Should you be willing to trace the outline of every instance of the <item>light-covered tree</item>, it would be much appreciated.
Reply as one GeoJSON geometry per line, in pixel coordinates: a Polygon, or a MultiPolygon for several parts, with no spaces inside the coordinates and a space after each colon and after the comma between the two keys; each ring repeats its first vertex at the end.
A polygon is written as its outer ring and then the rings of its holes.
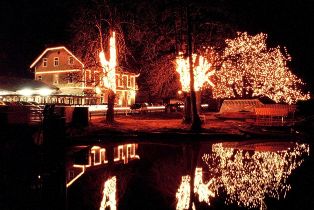
{"type": "Polygon", "coordinates": [[[301,89],[304,84],[298,77],[293,74],[287,65],[291,58],[286,51],[283,53],[279,46],[275,48],[268,48],[266,43],[267,35],[263,33],[251,36],[245,32],[241,33],[239,32],[236,38],[226,40],[226,47],[223,53],[221,67],[216,73],[216,86],[213,91],[214,98],[229,98],[233,97],[238,98],[248,98],[262,96],[266,96],[275,101],[276,102],[284,102],[290,104],[295,103],[299,100],[306,100],[310,98],[309,93],[302,93],[301,89]]]}
{"type": "Polygon", "coordinates": [[[135,34],[127,32],[134,30],[134,26],[128,9],[122,9],[127,5],[119,2],[107,0],[89,0],[78,5],[77,12],[71,26],[73,34],[72,47],[74,51],[83,61],[86,69],[91,69],[99,72],[91,83],[100,90],[103,94],[108,96],[108,107],[106,115],[106,123],[114,123],[114,107],[116,87],[115,86],[115,72],[130,68],[128,66],[128,61],[132,54],[127,44],[126,43],[129,38],[129,34],[135,34]]]}

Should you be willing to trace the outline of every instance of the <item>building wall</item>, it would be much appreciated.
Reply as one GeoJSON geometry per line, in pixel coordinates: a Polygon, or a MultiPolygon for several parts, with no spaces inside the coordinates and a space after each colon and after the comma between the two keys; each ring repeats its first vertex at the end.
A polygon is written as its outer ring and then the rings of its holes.
{"type": "MultiPolygon", "coordinates": [[[[63,92],[68,95],[86,95],[83,93],[93,93],[96,86],[102,87],[102,74],[101,70],[89,69],[85,70],[83,65],[78,61],[69,53],[64,49],[54,49],[46,52],[39,61],[35,64],[35,80],[40,80],[48,84],[54,85],[58,87],[63,92]],[[55,65],[55,58],[59,58],[59,65],[55,65]],[[73,63],[68,62],[71,56],[73,60],[73,63]]],[[[116,85],[117,89],[116,100],[116,105],[121,106],[129,106],[135,102],[135,94],[137,90],[136,79],[136,75],[132,73],[124,72],[117,72],[116,77],[116,85]]],[[[105,89],[103,86],[103,90],[100,95],[102,103],[107,103],[107,98],[105,89]]]]}
{"type": "MultiPolygon", "coordinates": [[[[54,85],[66,92],[67,94],[72,92],[65,89],[69,88],[81,88],[85,86],[84,80],[85,74],[84,70],[83,65],[79,62],[70,54],[66,50],[62,49],[57,49],[55,50],[51,50],[45,53],[35,66],[35,80],[40,80],[48,84],[54,85]]],[[[80,91],[76,91],[75,94],[83,95],[83,89],[80,91]]]]}
{"type": "Polygon", "coordinates": [[[82,65],[75,59],[73,57],[73,64],[69,64],[69,58],[72,57],[68,52],[63,49],[58,49],[60,50],[52,50],[47,52],[40,60],[36,65],[35,69],[37,70],[35,71],[41,71],[60,70],[78,69],[82,69],[82,65]],[[54,58],[59,58],[59,65],[57,66],[54,65],[54,58]],[[43,66],[43,62],[44,58],[47,58],[47,66],[45,67],[43,66]]]}

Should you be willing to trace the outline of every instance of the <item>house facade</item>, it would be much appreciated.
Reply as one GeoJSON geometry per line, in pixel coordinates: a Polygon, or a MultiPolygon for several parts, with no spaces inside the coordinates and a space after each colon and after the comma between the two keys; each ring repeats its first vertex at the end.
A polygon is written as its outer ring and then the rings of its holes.
{"type": "MultiPolygon", "coordinates": [[[[86,69],[82,61],[64,46],[46,48],[36,59],[31,65],[30,67],[33,71],[34,75],[34,79],[53,85],[59,88],[59,95],[68,96],[66,97],[75,96],[83,97],[86,96],[93,96],[97,98],[96,103],[107,103],[107,92],[102,83],[102,71],[97,69],[96,70],[86,69]]],[[[135,98],[137,89],[136,80],[137,74],[121,71],[116,73],[116,84],[117,88],[116,95],[116,105],[123,106],[128,106],[135,102],[135,98]]],[[[84,105],[84,99],[79,101],[84,105]]]]}

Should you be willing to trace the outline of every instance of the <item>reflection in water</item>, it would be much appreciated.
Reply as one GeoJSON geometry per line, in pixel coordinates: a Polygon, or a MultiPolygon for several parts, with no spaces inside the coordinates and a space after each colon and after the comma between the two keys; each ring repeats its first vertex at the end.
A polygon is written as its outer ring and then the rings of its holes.
{"type": "Polygon", "coordinates": [[[69,187],[85,173],[87,169],[103,165],[107,165],[109,161],[114,162],[117,164],[127,164],[130,160],[139,159],[140,157],[136,154],[138,146],[138,144],[124,144],[113,147],[113,160],[108,160],[108,152],[110,153],[112,151],[108,151],[108,148],[103,148],[99,146],[76,146],[73,150],[73,156],[77,157],[68,161],[66,171],[67,169],[67,178],[66,176],[67,182],[66,187],[69,187]]]}
{"type": "Polygon", "coordinates": [[[108,207],[110,207],[110,210],[116,210],[116,178],[115,176],[105,181],[104,186],[103,194],[103,198],[101,202],[100,209],[100,210],[104,210],[108,207]]]}
{"type": "MultiPolygon", "coordinates": [[[[288,206],[292,203],[305,201],[301,196],[304,195],[304,183],[308,184],[308,179],[294,181],[299,175],[295,174],[290,176],[309,154],[309,145],[286,142],[265,142],[247,141],[245,142],[227,142],[215,144],[211,142],[196,142],[200,149],[196,150],[195,144],[169,144],[165,145],[157,144],[142,144],[104,145],[71,148],[70,159],[74,160],[68,164],[68,172],[78,170],[74,175],[79,174],[80,170],[84,173],[74,184],[67,188],[69,209],[77,210],[90,209],[139,209],[172,210],[190,209],[192,203],[192,209],[220,209],[241,207],[248,208],[265,208],[265,203],[270,206],[279,204],[268,197],[282,198],[290,189],[289,181],[294,189],[280,205],[288,206]],[[232,203],[231,207],[225,207],[232,203]],[[297,199],[295,194],[300,195],[297,199]]],[[[306,161],[302,168],[308,170],[312,166],[310,161],[306,161]]]]}
{"type": "Polygon", "coordinates": [[[213,190],[214,179],[209,180],[207,183],[203,183],[203,173],[202,168],[196,168],[195,174],[194,187],[194,191],[197,195],[198,193],[198,198],[199,202],[204,202],[210,205],[210,197],[215,197],[215,194],[213,190]]]}
{"type": "MultiPolygon", "coordinates": [[[[204,202],[210,205],[210,197],[215,197],[215,194],[213,190],[214,179],[212,179],[207,183],[203,183],[203,173],[202,168],[196,168],[195,173],[194,187],[194,191],[198,196],[199,203],[200,202],[204,202]]],[[[190,181],[191,179],[189,175],[186,176],[183,176],[182,179],[180,186],[177,193],[176,194],[177,201],[177,205],[176,209],[179,210],[189,209],[190,197],[190,181]]],[[[193,209],[195,209],[195,206],[193,206],[193,209]]]]}
{"type": "Polygon", "coordinates": [[[180,185],[178,190],[176,194],[177,202],[178,200],[176,209],[179,210],[187,209],[189,208],[190,196],[190,176],[188,175],[185,176],[182,176],[181,184],[180,185]]]}
{"type": "Polygon", "coordinates": [[[262,207],[263,209],[265,196],[267,196],[279,199],[280,196],[285,197],[286,193],[290,189],[290,185],[287,183],[287,179],[293,170],[300,166],[303,161],[302,157],[305,155],[309,155],[309,145],[305,144],[294,144],[293,148],[289,148],[277,152],[271,151],[250,151],[241,149],[237,149],[225,147],[222,143],[212,144],[212,155],[204,154],[203,159],[209,167],[209,174],[212,174],[212,179],[215,184],[215,188],[211,190],[218,192],[219,187],[223,187],[226,191],[227,197],[226,203],[236,203],[237,205],[252,208],[262,207]]]}

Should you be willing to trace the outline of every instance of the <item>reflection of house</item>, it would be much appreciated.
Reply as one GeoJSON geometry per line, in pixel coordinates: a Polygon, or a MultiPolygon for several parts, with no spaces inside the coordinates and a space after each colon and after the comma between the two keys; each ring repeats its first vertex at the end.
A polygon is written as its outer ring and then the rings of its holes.
{"type": "Polygon", "coordinates": [[[127,144],[123,145],[120,145],[114,148],[114,161],[117,162],[123,161],[124,164],[128,163],[129,160],[136,158],[136,159],[140,157],[136,154],[136,153],[138,145],[136,144],[127,144]]]}
{"type": "Polygon", "coordinates": [[[119,145],[115,147],[104,148],[99,146],[87,147],[89,146],[77,146],[72,149],[71,154],[71,158],[67,161],[66,172],[67,170],[67,175],[66,179],[67,183],[67,188],[73,183],[89,169],[94,167],[107,165],[109,161],[116,164],[127,164],[131,160],[139,159],[137,152],[138,144],[126,144],[124,145],[119,145]],[[109,159],[109,153],[113,154],[111,159],[109,159]]]}
{"type": "MultiPolygon", "coordinates": [[[[98,103],[102,103],[107,102],[106,91],[100,91],[104,93],[96,95],[96,87],[104,90],[102,83],[102,75],[100,70],[91,70],[85,68],[83,62],[78,59],[75,55],[64,46],[59,47],[48,48],[41,53],[31,65],[30,68],[33,69],[35,80],[40,80],[48,84],[58,87],[60,91],[59,95],[74,96],[98,96],[98,103]]],[[[116,87],[117,85],[116,104],[123,106],[128,106],[135,102],[135,97],[137,88],[136,81],[136,74],[125,72],[117,72],[116,77],[116,87]]]]}

